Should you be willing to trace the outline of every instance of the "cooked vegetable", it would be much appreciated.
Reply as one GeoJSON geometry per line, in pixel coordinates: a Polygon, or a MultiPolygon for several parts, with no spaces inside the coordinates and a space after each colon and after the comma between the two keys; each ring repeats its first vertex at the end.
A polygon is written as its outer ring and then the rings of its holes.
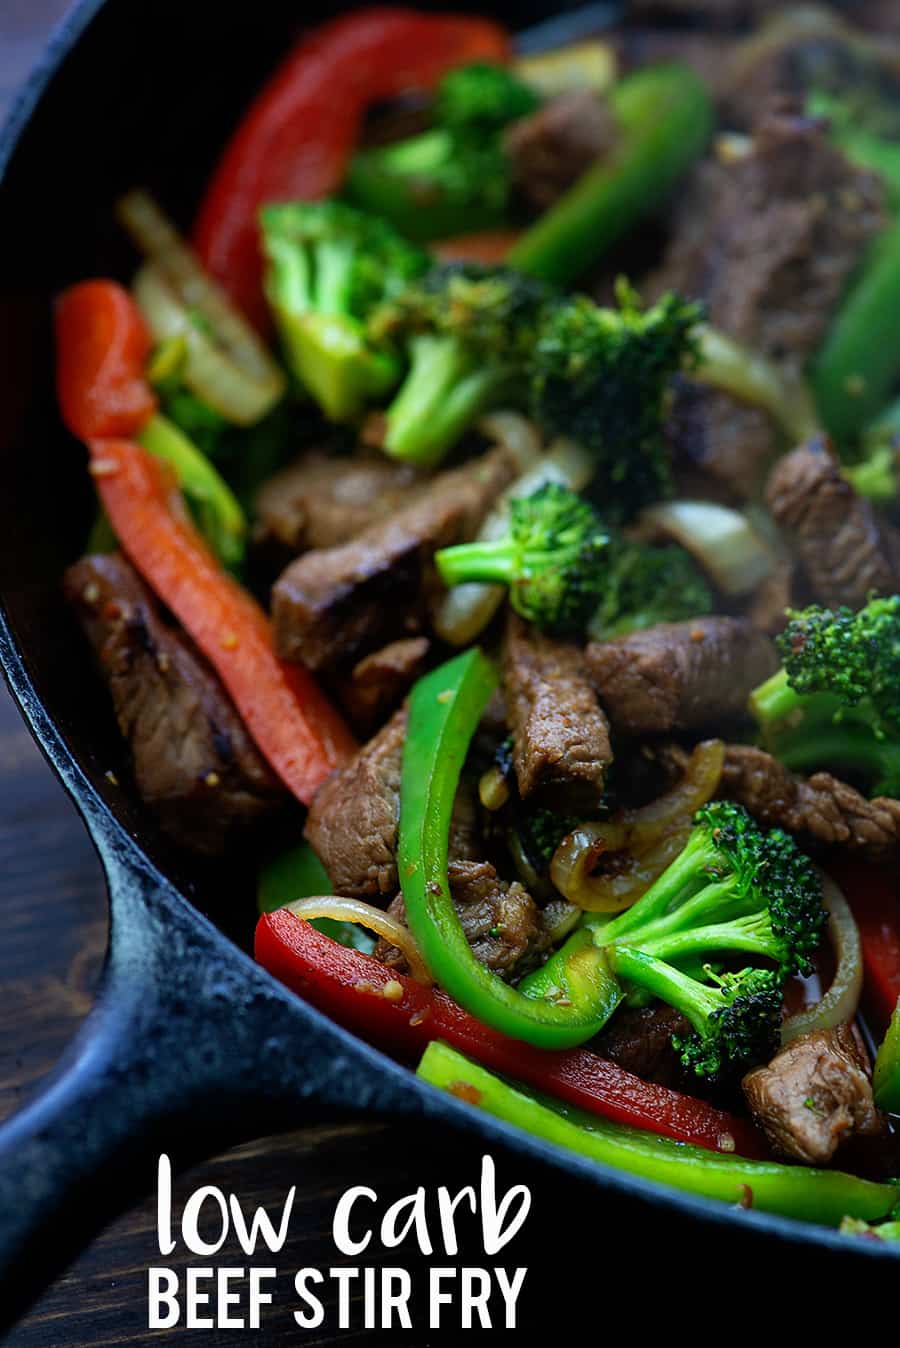
{"type": "Polygon", "coordinates": [[[607,518],[628,517],[670,491],[671,477],[663,429],[665,398],[673,374],[694,362],[693,331],[701,311],[671,292],[645,311],[635,291],[622,279],[617,286],[618,308],[600,308],[585,296],[570,297],[548,307],[540,324],[531,369],[532,410],[536,420],[550,432],[569,435],[591,452],[596,462],[594,493],[607,518]]]}
{"type": "Polygon", "coordinates": [[[417,137],[358,152],[349,165],[344,189],[352,202],[385,218],[409,238],[420,241],[494,227],[506,218],[511,190],[511,170],[500,139],[505,125],[532,112],[540,103],[537,93],[508,69],[495,64],[478,62],[449,71],[437,88],[433,109],[434,126],[417,137]]]}
{"type": "Polygon", "coordinates": [[[840,1224],[841,1234],[857,1236],[889,1242],[900,1241],[900,1219],[874,1223],[867,1222],[862,1219],[846,1216],[840,1224]]]}
{"type": "Polygon", "coordinates": [[[691,833],[694,814],[713,797],[718,790],[725,758],[725,745],[719,740],[708,740],[694,747],[681,780],[646,806],[619,811],[601,822],[583,822],[563,840],[552,858],[551,877],[557,890],[578,907],[589,912],[614,913],[630,906],[657,880],[683,849],[691,833]]]}
{"type": "MultiPolygon", "coordinates": [[[[649,528],[654,535],[660,533],[673,539],[696,558],[721,592],[726,595],[750,594],[771,572],[775,561],[773,551],[745,513],[712,501],[677,500],[658,503],[643,510],[639,523],[649,528]]],[[[695,609],[691,616],[708,610],[695,609]]]]}
{"type": "Polygon", "coordinates": [[[711,134],[713,119],[711,100],[698,78],[685,66],[661,65],[626,76],[610,92],[610,104],[622,133],[616,154],[589,170],[517,243],[508,259],[510,265],[555,284],[565,284],[576,279],[643,218],[658,209],[692,162],[701,154],[711,134]]]}
{"type": "Polygon", "coordinates": [[[470,61],[505,61],[510,46],[506,33],[490,20],[453,14],[427,14],[398,7],[378,6],[341,15],[301,39],[257,96],[227,144],[200,206],[194,237],[199,257],[244,313],[260,326],[265,326],[257,229],[258,209],[269,202],[320,199],[339,190],[366,109],[374,103],[417,89],[431,89],[447,71],[470,61]]]}
{"type": "Polygon", "coordinates": [[[828,915],[828,932],[836,963],[835,973],[828,989],[819,1002],[796,1013],[783,1022],[781,1029],[781,1041],[784,1045],[799,1036],[816,1030],[831,1029],[853,1020],[858,1008],[863,982],[863,970],[860,934],[849,906],[841,891],[832,879],[826,876],[823,880],[823,902],[828,915]]]}
{"type": "Polygon", "coordinates": [[[282,663],[275,654],[269,621],[254,599],[220,569],[184,513],[154,459],[138,445],[122,439],[90,439],[91,471],[102,502],[123,549],[153,589],[178,618],[221,678],[259,749],[290,790],[306,804],[327,775],[353,752],[354,744],[340,718],[303,668],[282,663]]]}
{"type": "MultiPolygon", "coordinates": [[[[273,857],[261,868],[257,883],[257,908],[260,913],[269,913],[288,906],[299,899],[327,893],[333,887],[326,871],[308,843],[302,843],[273,857]]],[[[316,929],[340,944],[370,954],[375,947],[376,941],[365,928],[358,923],[324,916],[310,919],[316,929]]]]}
{"type": "Polygon", "coordinates": [[[848,900],[860,935],[864,973],[863,996],[864,1010],[876,1034],[882,1034],[886,1029],[900,998],[900,896],[895,869],[847,863],[830,867],[848,900]]]}
{"type": "Polygon", "coordinates": [[[400,951],[409,967],[411,976],[420,983],[431,983],[431,979],[408,927],[383,909],[376,908],[357,899],[335,896],[311,896],[295,900],[287,905],[289,911],[304,921],[329,920],[345,925],[359,925],[375,933],[400,951]]]}
{"type": "Polygon", "coordinates": [[[602,1122],[568,1106],[561,1110],[551,1098],[535,1098],[499,1079],[446,1044],[434,1042],[426,1049],[417,1073],[426,1081],[499,1118],[561,1147],[617,1169],[700,1196],[736,1205],[750,1197],[752,1208],[836,1226],[848,1215],[871,1221],[889,1215],[897,1200],[896,1188],[889,1184],[879,1184],[837,1171],[721,1156],[690,1146],[679,1145],[666,1138],[655,1138],[612,1123],[602,1122]]]}
{"type": "Polygon", "coordinates": [[[900,304],[900,222],[895,222],[875,240],[832,325],[813,366],[812,380],[820,415],[825,426],[842,447],[851,445],[855,437],[870,423],[888,401],[900,371],[900,330],[895,320],[900,304]]]}
{"type": "Polygon", "coordinates": [[[897,139],[900,129],[895,107],[882,98],[874,85],[865,91],[852,87],[841,92],[836,89],[815,88],[807,95],[806,108],[809,115],[825,119],[828,124],[828,134],[850,161],[877,174],[881,178],[893,209],[900,207],[900,146],[897,139]]]}
{"type": "Polygon", "coordinates": [[[900,795],[900,596],[872,600],[856,613],[845,606],[834,610],[813,606],[793,614],[785,631],[776,639],[783,663],[780,670],[754,691],[749,704],[769,748],[789,767],[801,770],[833,764],[849,765],[865,774],[874,794],[900,795]]]}
{"type": "Polygon", "coordinates": [[[616,52],[613,46],[604,42],[587,40],[570,44],[558,49],[519,57],[512,63],[515,74],[533,88],[545,99],[578,89],[588,88],[601,95],[607,93],[615,81],[617,70],[616,52]]]}
{"type": "Polygon", "coordinates": [[[425,467],[435,464],[478,417],[488,409],[524,398],[527,359],[535,340],[537,320],[547,294],[544,287],[512,271],[470,264],[438,265],[374,315],[369,330],[374,341],[391,340],[400,346],[409,360],[409,372],[387,410],[383,446],[390,455],[425,467]]]}
{"type": "Polygon", "coordinates": [[[876,1104],[881,1108],[895,1115],[900,1115],[900,998],[897,1003],[886,1034],[876,1056],[873,1081],[876,1104]]]}
{"type": "Polygon", "coordinates": [[[592,640],[604,640],[671,621],[678,621],[711,612],[713,607],[712,595],[688,552],[680,546],[656,547],[618,537],[610,546],[605,571],[605,583],[601,602],[588,623],[588,634],[592,640]]]}
{"type": "Polygon", "coordinates": [[[98,436],[126,436],[136,434],[156,410],[158,402],[146,379],[144,369],[152,344],[148,329],[127,290],[111,280],[90,280],[71,286],[58,297],[55,309],[56,390],[61,414],[68,429],[83,441],[98,436]]]}
{"type": "Polygon", "coordinates": [[[200,399],[226,419],[240,425],[252,425],[274,406],[285,391],[284,375],[250,325],[232,305],[225,291],[204,271],[195,255],[149,196],[135,190],[118,202],[118,215],[136,243],[150,257],[134,282],[134,293],[157,342],[179,337],[186,343],[184,382],[200,399]]]}
{"type": "Polygon", "coordinates": [[[555,961],[567,959],[567,949],[581,943],[586,936],[604,949],[611,969],[624,979],[681,1011],[694,1029],[690,1037],[674,1041],[685,1066],[712,1080],[765,1059],[777,1040],[783,984],[788,975],[809,972],[825,918],[821,882],[811,863],[782,830],[762,831],[742,808],[724,801],[701,807],[685,848],[633,906],[613,919],[591,918],[538,972],[523,979],[522,990],[531,994],[557,981],[555,961]],[[739,953],[770,961],[775,969],[749,968],[717,975],[707,961],[728,953],[739,953]],[[682,971],[682,963],[700,969],[704,982],[682,971]]]}
{"type": "Polygon", "coordinates": [[[811,437],[820,427],[811,391],[804,379],[784,372],[773,362],[743,346],[706,323],[699,323],[694,330],[697,358],[691,373],[695,381],[729,394],[740,401],[760,408],[767,412],[789,441],[798,443],[811,437]]]}
{"type": "Polygon", "coordinates": [[[570,952],[571,957],[560,960],[560,977],[569,994],[565,1005],[546,996],[528,997],[507,984],[477,960],[468,943],[453,904],[447,870],[449,824],[460,773],[470,741],[498,678],[495,669],[477,647],[435,669],[416,684],[409,699],[409,718],[401,780],[398,867],[409,925],[432,976],[470,1013],[511,1037],[545,1048],[565,1048],[585,1041],[599,1030],[620,1000],[621,990],[608,972],[602,952],[589,946],[570,952]]]}
{"type": "Polygon", "coordinates": [[[707,1102],[643,1080],[584,1047],[554,1053],[507,1037],[471,1016],[438,987],[424,985],[356,951],[342,947],[290,913],[283,911],[261,917],[256,929],[255,952],[257,959],[275,976],[338,1023],[408,1060],[415,1060],[432,1040],[443,1040],[501,1073],[514,1076],[596,1115],[708,1149],[756,1157],[766,1154],[762,1140],[750,1121],[714,1107],[707,1102]]]}
{"type": "Polygon", "coordinates": [[[200,530],[224,565],[230,567],[238,566],[243,559],[246,530],[246,521],[242,508],[226,482],[209,461],[176,425],[157,413],[148,420],[139,433],[138,440],[143,447],[173,468],[179,486],[190,506],[200,530]]]}
{"type": "Polygon", "coordinates": [[[373,308],[393,296],[428,266],[427,258],[379,219],[332,200],[314,203],[297,202],[265,207],[261,213],[262,248],[267,261],[265,288],[293,373],[331,419],[339,421],[356,419],[370,402],[386,394],[398,381],[402,370],[396,356],[372,346],[366,335],[366,323],[373,308]]]}
{"type": "Polygon", "coordinates": [[[435,559],[439,575],[448,587],[473,581],[501,582],[509,587],[509,600],[516,611],[543,629],[562,634],[576,634],[583,630],[605,588],[606,558],[610,538],[592,507],[568,487],[550,482],[527,497],[514,497],[509,504],[509,534],[504,538],[458,545],[438,552],[435,559]]]}

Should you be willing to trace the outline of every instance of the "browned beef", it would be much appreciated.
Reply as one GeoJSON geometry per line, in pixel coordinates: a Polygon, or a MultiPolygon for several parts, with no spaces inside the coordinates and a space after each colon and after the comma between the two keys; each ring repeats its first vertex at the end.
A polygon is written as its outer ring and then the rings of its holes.
{"type": "Polygon", "coordinates": [[[514,766],[522,798],[536,796],[547,805],[572,810],[591,810],[597,806],[603,793],[605,771],[612,761],[608,722],[590,680],[583,655],[577,647],[553,640],[511,613],[506,633],[503,662],[503,686],[514,747],[514,766]]]}
{"type": "Polygon", "coordinates": [[[859,496],[841,474],[837,460],[825,440],[814,441],[793,451],[779,461],[770,475],[765,498],[776,521],[790,536],[816,599],[823,604],[861,607],[871,592],[892,593],[900,586],[900,561],[894,538],[869,502],[859,496]]]}
{"type": "Polygon", "coordinates": [[[670,1086],[680,1081],[683,1074],[677,1051],[672,1046],[672,1036],[687,1034],[690,1029],[688,1022],[679,1012],[661,1002],[648,1007],[635,1009],[623,1008],[617,1012],[591,1046],[597,1053],[643,1079],[670,1086]]]}
{"type": "Polygon", "coordinates": [[[805,778],[795,775],[765,751],[749,745],[729,745],[720,789],[722,795],[741,804],[762,823],[771,826],[778,825],[795,834],[807,845],[838,846],[870,860],[879,860],[895,854],[900,843],[900,801],[885,797],[867,798],[826,771],[805,778]]]}
{"type": "Polygon", "coordinates": [[[591,642],[586,652],[589,671],[603,705],[616,731],[636,735],[692,730],[743,719],[750,692],[778,667],[777,654],[769,638],[745,619],[710,617],[663,625],[605,642],[591,642]]]}
{"type": "Polygon", "coordinates": [[[420,485],[419,475],[411,467],[381,457],[345,458],[310,450],[266,482],[257,496],[256,511],[262,534],[297,552],[340,545],[409,502],[420,485]]]}
{"type": "Polygon", "coordinates": [[[747,1104],[775,1150],[788,1158],[814,1165],[828,1164],[837,1150],[852,1135],[874,1135],[882,1131],[883,1123],[874,1104],[871,1083],[871,1069],[865,1049],[851,1025],[843,1024],[835,1029],[815,1031],[792,1040],[767,1066],[756,1068],[744,1078],[743,1088],[747,1104]]]}
{"type": "Polygon", "coordinates": [[[333,669],[413,630],[420,622],[425,588],[430,578],[434,551],[471,536],[497,496],[515,475],[516,467],[510,452],[499,446],[463,466],[437,475],[414,501],[385,520],[372,525],[346,545],[308,552],[288,565],[273,589],[273,616],[278,649],[285,659],[301,662],[313,670],[333,669]]]}
{"type": "Polygon", "coordinates": [[[245,826],[265,817],[285,801],[285,792],[255,747],[219,679],[181,632],[163,622],[156,600],[127,561],[120,554],[86,557],[65,572],[65,591],[91,643],[111,693],[118,725],[131,750],[136,784],[141,796],[153,809],[165,831],[185,847],[207,854],[219,853],[245,826]]]}
{"type": "MultiPolygon", "coordinates": [[[[460,861],[449,864],[449,875],[452,897],[468,942],[480,962],[506,979],[522,976],[548,946],[548,937],[540,910],[520,882],[509,884],[499,878],[494,867],[484,861],[460,861]]],[[[376,957],[389,966],[402,970],[407,967],[400,951],[381,939],[375,950],[376,957]]],[[[402,895],[398,895],[387,910],[406,925],[406,914],[402,895]]]]}
{"type": "Polygon", "coordinates": [[[504,146],[511,165],[513,183],[522,196],[538,210],[546,209],[570,188],[595,161],[614,151],[618,138],[618,128],[608,104],[590,90],[582,89],[568,92],[547,101],[533,114],[510,125],[504,136],[504,146]]]}
{"type": "Polygon", "coordinates": [[[739,503],[757,496],[770,466],[780,449],[778,430],[766,413],[716,390],[706,389],[685,377],[678,381],[666,428],[666,432],[680,494],[717,498],[728,503],[739,503]]]}
{"type": "Polygon", "coordinates": [[[619,67],[623,71],[630,71],[661,62],[677,61],[693,69],[713,94],[718,95],[733,46],[732,40],[721,32],[693,28],[653,26],[639,24],[626,27],[610,34],[609,39],[615,50],[619,67]]]}
{"type": "Polygon", "coordinates": [[[787,610],[793,606],[797,569],[793,561],[782,559],[777,562],[769,576],[762,581],[752,596],[746,612],[749,619],[756,627],[770,635],[775,635],[782,631],[787,621],[787,610]]]}
{"type": "MultiPolygon", "coordinates": [[[[396,857],[402,755],[408,715],[404,706],[346,765],[325,781],[314,798],[306,820],[305,835],[323,864],[337,894],[366,898],[393,895],[399,886],[396,857]]],[[[449,853],[452,860],[467,860],[477,853],[479,843],[477,815],[471,795],[462,787],[457,795],[450,828],[449,853]]]]}
{"type": "Polygon", "coordinates": [[[710,322],[731,337],[799,373],[820,344],[850,276],[868,243],[884,225],[883,191],[876,176],[852,167],[829,141],[822,125],[791,112],[775,109],[761,119],[747,154],[707,161],[695,174],[693,188],[686,192],[672,241],[654,289],[672,288],[705,302],[710,322]]]}
{"type": "Polygon", "coordinates": [[[362,733],[367,734],[384,721],[403,699],[413,683],[424,671],[431,644],[426,636],[419,636],[397,640],[365,657],[355,665],[349,677],[341,681],[340,690],[341,700],[356,728],[362,733]]]}

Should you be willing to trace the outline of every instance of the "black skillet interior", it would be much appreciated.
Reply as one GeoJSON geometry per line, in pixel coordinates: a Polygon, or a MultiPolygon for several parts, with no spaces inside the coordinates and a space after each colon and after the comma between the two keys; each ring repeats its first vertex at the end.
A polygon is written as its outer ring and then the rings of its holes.
{"type": "MultiPolygon", "coordinates": [[[[0,1259],[6,1258],[6,1319],[114,1208],[151,1181],[153,1149],[165,1144],[183,1158],[298,1119],[305,1104],[426,1114],[505,1141],[594,1188],[606,1211],[637,1223],[652,1206],[657,1230],[696,1217],[693,1246],[727,1237],[735,1249],[760,1237],[792,1243],[794,1256],[880,1262],[886,1250],[758,1214],[739,1214],[610,1174],[534,1142],[433,1093],[286,994],[196,914],[197,908],[246,947],[253,916],[245,873],[189,870],[162,840],[124,788],[110,784],[108,771],[127,781],[109,709],[60,597],[59,574],[82,546],[93,506],[82,453],[57,423],[51,379],[50,297],[66,283],[93,274],[127,276],[134,260],[113,222],[111,204],[120,191],[142,181],[180,220],[188,221],[210,167],[240,107],[281,55],[298,27],[326,16],[332,8],[268,0],[247,9],[210,0],[159,0],[149,7],[108,0],[50,82],[23,134],[0,191],[0,451],[4,470],[0,506],[0,593],[7,618],[6,669],[43,745],[89,820],[108,869],[113,900],[113,956],[101,1011],[69,1058],[68,1067],[27,1125],[0,1133],[0,1259]],[[38,1272],[19,1247],[38,1238],[38,1228],[66,1200],[69,1215],[38,1272]],[[42,1144],[31,1160],[45,1169],[32,1213],[13,1174],[37,1136],[42,1144]],[[85,1129],[78,1116],[85,1092],[112,1106],[118,1122],[85,1129]],[[93,1193],[90,1215],[76,1228],[72,1213],[87,1192],[93,1193]],[[155,1052],[138,1053],[133,1044],[146,1032],[156,1039],[155,1052]],[[227,1095],[229,1120],[205,1131],[227,1095]],[[190,1106],[190,1126],[172,1099],[180,1088],[190,1106]],[[124,1163],[142,1162],[130,1185],[121,1185],[124,1163]],[[107,1176],[103,1199],[91,1177],[92,1165],[107,1176]]],[[[488,9],[519,27],[546,17],[547,6],[535,0],[488,9]]],[[[57,45],[60,55],[98,4],[85,0],[57,45]]]]}

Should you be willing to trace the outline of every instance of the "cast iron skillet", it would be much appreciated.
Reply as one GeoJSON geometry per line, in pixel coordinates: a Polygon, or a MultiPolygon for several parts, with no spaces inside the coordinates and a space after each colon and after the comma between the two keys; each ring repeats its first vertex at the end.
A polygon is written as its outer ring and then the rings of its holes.
{"type": "MultiPolygon", "coordinates": [[[[682,1196],[560,1152],[439,1093],[284,990],[246,955],[253,905],[239,875],[184,870],[134,801],[104,776],[120,762],[121,747],[106,703],[60,595],[60,573],[83,544],[92,505],[82,454],[57,423],[51,381],[50,298],[63,284],[94,274],[127,275],[132,262],[112,222],[111,201],[139,179],[187,220],[216,151],[247,97],[281,54],[298,21],[295,3],[255,3],[250,24],[243,8],[209,0],[159,0],[149,9],[117,0],[82,0],[55,34],[0,140],[0,336],[0,602],[0,659],[10,686],[36,739],[84,818],[107,874],[111,915],[109,951],[96,1007],[55,1073],[35,1100],[0,1129],[0,1320],[11,1321],[105,1221],[153,1184],[156,1156],[165,1148],[182,1164],[237,1142],[324,1115],[378,1113],[452,1124],[541,1164],[570,1173],[622,1233],[652,1217],[656,1239],[682,1231],[690,1217],[692,1254],[726,1241],[733,1258],[761,1239],[790,1244],[793,1269],[801,1258],[863,1262],[891,1257],[888,1249],[797,1223],[682,1196]]],[[[545,17],[540,0],[490,7],[518,25],[545,17]]],[[[330,12],[325,5],[304,7],[302,21],[312,23],[330,12]]],[[[47,926],[52,940],[53,894],[47,893],[47,926]]],[[[38,833],[22,845],[42,846],[38,833]]]]}

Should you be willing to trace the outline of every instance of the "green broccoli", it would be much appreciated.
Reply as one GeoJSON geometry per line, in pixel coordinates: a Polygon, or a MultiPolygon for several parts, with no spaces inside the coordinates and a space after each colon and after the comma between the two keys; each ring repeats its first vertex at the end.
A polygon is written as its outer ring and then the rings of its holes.
{"type": "Polygon", "coordinates": [[[410,139],[358,152],[350,162],[344,190],[349,200],[384,217],[409,238],[421,241],[497,226],[506,217],[511,193],[511,169],[502,145],[502,130],[507,124],[532,112],[540,100],[533,90],[504,67],[477,63],[451,71],[439,85],[434,104],[434,127],[410,139]]]}
{"type": "Polygon", "coordinates": [[[414,282],[374,313],[368,329],[375,344],[393,343],[406,354],[410,369],[387,411],[383,447],[391,455],[427,467],[437,462],[481,413],[507,399],[522,400],[527,382],[527,364],[534,344],[538,319],[549,292],[542,284],[503,268],[458,263],[434,266],[419,282],[414,282]]]}
{"type": "Polygon", "coordinates": [[[677,545],[655,547],[619,538],[610,546],[603,597],[588,625],[588,635],[594,640],[605,640],[654,626],[661,622],[678,621],[709,613],[713,606],[712,595],[702,575],[688,552],[677,545]]]}
{"type": "Polygon", "coordinates": [[[749,704],[767,747],[789,767],[800,771],[837,763],[860,771],[876,794],[900,795],[900,595],[886,598],[874,598],[856,613],[845,606],[834,610],[815,606],[793,613],[785,630],[777,640],[783,666],[753,692],[749,704]]]}
{"type": "Polygon", "coordinates": [[[383,221],[334,200],[310,203],[298,202],[264,207],[261,213],[262,245],[267,264],[265,287],[293,373],[332,420],[352,420],[361,414],[369,402],[385,395],[398,381],[402,367],[394,355],[373,345],[366,331],[367,318],[379,303],[390,298],[427,267],[427,258],[383,221]]]}
{"type": "Polygon", "coordinates": [[[592,507],[569,488],[549,482],[530,495],[510,501],[510,532],[505,538],[463,544],[438,551],[435,560],[440,577],[448,587],[474,580],[507,584],[511,604],[518,613],[541,628],[561,635],[580,633],[604,591],[609,536],[592,507]]]}
{"type": "Polygon", "coordinates": [[[864,433],[859,452],[853,461],[842,464],[842,474],[859,494],[876,503],[883,505],[895,502],[900,494],[900,403],[895,402],[888,407],[864,433]]]}
{"type": "Polygon", "coordinates": [[[669,292],[648,310],[642,310],[637,293],[622,279],[617,286],[618,308],[600,308],[584,295],[562,300],[546,309],[540,325],[532,366],[532,408],[536,419],[548,432],[568,435],[585,446],[596,458],[595,492],[607,515],[629,516],[670,491],[671,479],[663,428],[666,396],[673,375],[696,360],[693,333],[702,309],[669,292]]]}
{"type": "MultiPolygon", "coordinates": [[[[791,975],[809,973],[825,919],[821,882],[814,867],[782,829],[763,830],[740,806],[718,801],[699,810],[685,849],[632,907],[612,919],[598,915],[584,920],[596,945],[605,949],[611,969],[635,989],[660,998],[683,1013],[693,1032],[676,1043],[685,1066],[712,1080],[766,1059],[778,1039],[783,982],[791,975]],[[750,966],[735,972],[715,973],[711,960],[737,954],[769,961],[772,968],[750,966]]],[[[564,945],[539,972],[522,981],[521,989],[533,995],[555,979],[554,963],[567,953],[564,945]]],[[[570,939],[583,941],[583,932],[570,939]]]]}

